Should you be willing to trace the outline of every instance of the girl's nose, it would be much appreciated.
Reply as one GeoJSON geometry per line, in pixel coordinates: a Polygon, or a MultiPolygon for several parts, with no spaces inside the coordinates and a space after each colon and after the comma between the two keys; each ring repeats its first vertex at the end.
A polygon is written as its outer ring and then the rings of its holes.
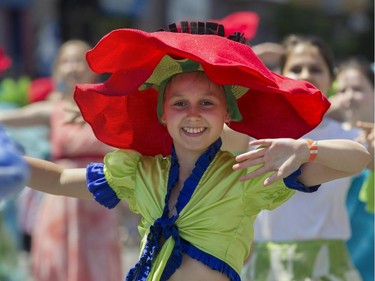
{"type": "Polygon", "coordinates": [[[197,119],[201,117],[201,112],[199,107],[197,106],[190,106],[188,109],[188,117],[191,119],[197,119]]]}
{"type": "Polygon", "coordinates": [[[71,61],[67,62],[65,66],[68,71],[71,72],[79,71],[82,67],[82,62],[77,60],[69,60],[71,61]]]}
{"type": "Polygon", "coordinates": [[[312,81],[310,81],[312,77],[310,70],[307,68],[303,68],[300,74],[300,79],[303,80],[310,82],[312,81]]]}
{"type": "Polygon", "coordinates": [[[344,93],[343,94],[343,101],[342,103],[344,107],[349,107],[351,104],[355,99],[355,94],[353,90],[351,89],[346,89],[344,93]]]}

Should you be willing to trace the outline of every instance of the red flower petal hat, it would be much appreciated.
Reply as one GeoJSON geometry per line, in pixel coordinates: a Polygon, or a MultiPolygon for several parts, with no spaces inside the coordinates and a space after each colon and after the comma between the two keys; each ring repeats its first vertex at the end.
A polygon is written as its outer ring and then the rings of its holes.
{"type": "MultiPolygon", "coordinates": [[[[317,126],[321,121],[330,104],[327,99],[319,90],[309,83],[286,78],[268,70],[248,45],[233,41],[224,36],[223,27],[219,25],[210,23],[185,23],[180,32],[158,31],[150,33],[133,29],[120,29],[112,31],[101,39],[96,46],[87,53],[88,64],[94,72],[111,75],[104,83],[77,85],[74,96],[84,118],[91,126],[97,138],[107,144],[117,148],[136,150],[144,155],[169,155],[172,141],[165,127],[160,124],[157,114],[158,93],[155,87],[143,87],[166,54],[176,60],[187,59],[198,63],[212,81],[222,85],[233,85],[249,89],[237,99],[237,105],[243,119],[239,121],[232,121],[229,126],[233,129],[258,139],[263,138],[278,138],[282,137],[299,138],[317,126]],[[213,29],[215,34],[198,34],[200,33],[210,33],[213,29]],[[202,28],[207,30],[202,32],[202,28]]],[[[229,38],[240,38],[239,34],[235,34],[229,38]]]]}

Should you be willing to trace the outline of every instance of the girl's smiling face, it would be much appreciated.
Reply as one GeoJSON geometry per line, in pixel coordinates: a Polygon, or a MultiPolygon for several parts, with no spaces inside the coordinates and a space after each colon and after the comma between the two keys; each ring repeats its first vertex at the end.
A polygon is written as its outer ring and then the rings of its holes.
{"type": "Polygon", "coordinates": [[[319,50],[316,46],[309,44],[300,43],[290,52],[287,58],[282,74],[285,76],[293,79],[302,80],[309,82],[319,89],[322,93],[327,93],[331,87],[332,82],[332,78],[327,64],[324,59],[319,50]]]}
{"type": "Polygon", "coordinates": [[[55,81],[56,85],[60,91],[69,95],[73,93],[75,88],[76,84],[93,83],[97,80],[97,75],[91,71],[86,61],[85,56],[88,49],[89,51],[89,47],[86,43],[79,41],[76,42],[72,41],[65,44],[61,49],[54,66],[53,77],[55,81]]]}
{"type": "Polygon", "coordinates": [[[349,68],[340,72],[337,77],[337,95],[340,95],[342,101],[340,105],[344,108],[347,119],[354,125],[357,121],[373,122],[374,118],[374,89],[373,85],[361,71],[357,69],[353,68],[349,68]]]}
{"type": "Polygon", "coordinates": [[[162,119],[161,117],[162,122],[166,124],[169,133],[173,139],[175,148],[177,152],[197,153],[199,155],[206,151],[209,146],[220,137],[222,132],[224,123],[230,121],[230,116],[227,110],[224,88],[210,81],[206,75],[202,72],[192,72],[177,75],[172,78],[165,90],[165,96],[162,119]]]}

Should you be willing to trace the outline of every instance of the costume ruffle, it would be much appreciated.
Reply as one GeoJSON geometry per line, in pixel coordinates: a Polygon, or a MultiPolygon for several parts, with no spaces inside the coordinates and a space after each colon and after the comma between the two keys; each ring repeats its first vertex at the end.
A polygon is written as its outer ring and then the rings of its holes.
{"type": "Polygon", "coordinates": [[[113,190],[109,185],[105,177],[104,172],[104,164],[100,163],[92,163],[87,166],[87,177],[88,189],[93,195],[94,199],[102,205],[108,208],[114,208],[120,201],[116,194],[113,190]]]}
{"type": "Polygon", "coordinates": [[[320,184],[315,186],[308,187],[304,185],[298,181],[298,178],[301,174],[301,168],[298,168],[298,169],[287,177],[283,179],[285,184],[288,188],[296,190],[301,192],[310,193],[317,191],[321,185],[320,184]]]}
{"type": "Polygon", "coordinates": [[[184,243],[183,245],[183,249],[187,255],[201,262],[206,265],[212,269],[220,272],[228,276],[231,281],[239,281],[241,280],[239,274],[231,267],[228,264],[221,260],[213,256],[208,254],[194,246],[189,244],[188,248],[184,243]],[[186,251],[185,249],[186,246],[186,251]]]}

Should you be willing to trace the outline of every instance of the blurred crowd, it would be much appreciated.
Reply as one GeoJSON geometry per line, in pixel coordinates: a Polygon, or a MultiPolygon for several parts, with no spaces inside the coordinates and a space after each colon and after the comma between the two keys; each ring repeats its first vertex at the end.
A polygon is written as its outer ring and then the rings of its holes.
{"type": "MultiPolygon", "coordinates": [[[[57,30],[56,17],[51,16],[59,11],[54,7],[50,9],[51,17],[44,13],[39,22],[45,28],[38,30],[40,38],[37,49],[29,51],[39,63],[23,73],[16,75],[20,70],[20,50],[6,51],[12,44],[0,41],[0,92],[0,256],[0,281],[70,281],[121,280],[129,268],[137,261],[140,241],[137,228],[139,217],[131,213],[125,204],[109,210],[93,202],[42,194],[24,186],[27,176],[27,167],[22,161],[22,154],[50,160],[68,167],[83,167],[101,157],[112,148],[98,141],[87,124],[83,122],[72,96],[76,84],[92,83],[103,78],[91,71],[85,60],[85,54],[106,30],[98,28],[99,23],[86,22],[76,30],[74,39],[57,30]],[[21,171],[7,169],[14,166],[21,167],[21,171]],[[8,176],[12,176],[11,181],[2,180],[8,176]]],[[[372,162],[369,167],[356,176],[326,183],[327,187],[314,194],[298,194],[274,211],[263,211],[256,220],[254,237],[255,243],[241,277],[245,281],[340,280],[374,281],[374,167],[372,162]],[[342,279],[323,279],[331,275],[342,279]]],[[[237,13],[236,17],[217,19],[229,28],[237,28],[246,33],[253,50],[270,70],[290,78],[308,81],[329,97],[331,107],[321,124],[304,137],[316,140],[341,138],[356,140],[365,145],[373,156],[374,150],[374,61],[358,52],[337,59],[331,46],[313,32],[302,34],[292,32],[278,41],[252,42],[253,38],[262,25],[262,18],[255,13],[237,13]]],[[[104,13],[117,13],[127,21],[105,23],[115,29],[121,25],[145,27],[137,19],[140,13],[146,14],[153,6],[152,1],[129,1],[126,10],[116,10],[116,1],[96,1],[104,13]]],[[[171,8],[179,1],[171,1],[170,16],[159,22],[182,20],[191,15],[184,14],[184,6],[171,8]]],[[[69,9],[72,1],[62,1],[63,14],[79,18],[81,10],[69,9]]],[[[199,8],[201,20],[208,20],[206,1],[201,1],[199,8]]],[[[69,26],[68,18],[60,18],[61,24],[69,26]]],[[[87,13],[94,12],[91,7],[80,19],[88,19],[87,13]]],[[[92,1],[83,4],[90,8],[92,1]]],[[[233,148],[234,153],[239,153],[240,149],[233,148]]],[[[169,1],[159,1],[165,5],[169,1]]]]}

